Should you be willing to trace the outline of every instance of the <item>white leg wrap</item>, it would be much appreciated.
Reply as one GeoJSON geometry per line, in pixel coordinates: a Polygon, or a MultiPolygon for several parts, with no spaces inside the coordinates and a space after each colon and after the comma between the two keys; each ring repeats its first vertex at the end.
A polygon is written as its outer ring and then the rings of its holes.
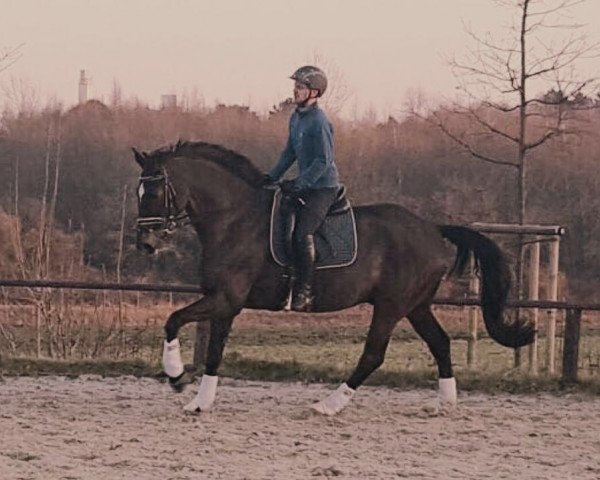
{"type": "Polygon", "coordinates": [[[438,408],[441,410],[451,410],[455,408],[457,404],[457,396],[456,383],[455,378],[439,378],[438,408]]]}
{"type": "Polygon", "coordinates": [[[181,359],[180,346],[179,340],[177,338],[168,343],[165,339],[164,345],[162,360],[164,372],[171,378],[175,378],[181,375],[184,371],[184,367],[181,359]]]}
{"type": "Polygon", "coordinates": [[[206,411],[210,410],[215,399],[218,380],[218,376],[212,376],[204,374],[202,377],[199,389],[197,395],[191,402],[184,406],[184,410],[189,412],[206,411]]]}
{"type": "Polygon", "coordinates": [[[319,413],[331,416],[336,414],[342,410],[350,401],[355,394],[355,390],[351,389],[345,382],[331,394],[323,400],[312,405],[311,408],[319,413]]]}

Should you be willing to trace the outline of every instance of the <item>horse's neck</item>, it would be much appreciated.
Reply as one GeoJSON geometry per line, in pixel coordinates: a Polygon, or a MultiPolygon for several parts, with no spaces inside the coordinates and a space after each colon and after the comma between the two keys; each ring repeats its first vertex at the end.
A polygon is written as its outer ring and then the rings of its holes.
{"type": "Polygon", "coordinates": [[[261,191],[252,187],[223,168],[208,162],[198,162],[197,167],[184,172],[190,196],[187,206],[187,212],[204,246],[213,245],[218,245],[239,230],[243,230],[245,235],[251,234],[253,230],[261,227],[262,220],[267,218],[268,212],[265,208],[265,199],[261,191]]]}

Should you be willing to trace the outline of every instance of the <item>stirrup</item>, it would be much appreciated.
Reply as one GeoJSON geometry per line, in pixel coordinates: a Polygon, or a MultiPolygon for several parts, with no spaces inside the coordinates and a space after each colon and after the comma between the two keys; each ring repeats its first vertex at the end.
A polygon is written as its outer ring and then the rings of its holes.
{"type": "Polygon", "coordinates": [[[300,312],[308,312],[312,311],[314,298],[310,288],[301,288],[299,292],[294,296],[291,307],[293,311],[300,312]]]}

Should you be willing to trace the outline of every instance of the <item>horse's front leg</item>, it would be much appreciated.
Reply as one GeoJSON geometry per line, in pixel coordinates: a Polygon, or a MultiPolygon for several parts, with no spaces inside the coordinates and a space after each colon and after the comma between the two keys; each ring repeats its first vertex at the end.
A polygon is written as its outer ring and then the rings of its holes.
{"type": "Polygon", "coordinates": [[[190,412],[198,412],[210,410],[215,399],[218,380],[217,372],[223,357],[224,348],[235,316],[225,319],[215,319],[211,320],[210,336],[207,353],[205,372],[202,377],[196,397],[188,404],[183,409],[190,412]]]}
{"type": "MultiPolygon", "coordinates": [[[[237,302],[231,302],[231,297],[223,293],[215,293],[206,296],[190,305],[171,314],[165,325],[166,338],[163,351],[163,367],[171,385],[179,393],[189,381],[185,374],[177,335],[180,328],[190,322],[211,321],[211,335],[208,350],[207,375],[216,377],[216,372],[221,361],[223,348],[234,318],[241,309],[237,302]]],[[[209,379],[215,384],[213,390],[216,390],[216,379],[209,379]]],[[[207,380],[206,385],[211,382],[207,380]]]]}

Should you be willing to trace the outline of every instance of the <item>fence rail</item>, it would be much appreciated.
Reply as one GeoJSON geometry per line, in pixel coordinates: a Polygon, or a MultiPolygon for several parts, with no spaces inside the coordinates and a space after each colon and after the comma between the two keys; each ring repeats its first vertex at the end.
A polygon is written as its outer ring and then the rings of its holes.
{"type": "MultiPolygon", "coordinates": [[[[0,287],[43,288],[101,290],[126,291],[166,292],[179,293],[202,293],[202,288],[196,285],[186,284],[158,284],[136,283],[95,282],[45,280],[24,280],[0,279],[0,287]]],[[[600,303],[579,303],[560,301],[534,300],[507,301],[506,307],[511,308],[534,308],[568,310],[600,311],[600,303]]],[[[480,299],[467,297],[461,298],[439,297],[434,300],[434,304],[453,306],[481,306],[480,299]]]]}
{"type": "MultiPolygon", "coordinates": [[[[507,308],[523,308],[557,310],[566,310],[564,343],[562,383],[576,383],[577,379],[578,352],[579,348],[582,311],[600,311],[600,304],[594,303],[582,303],[536,300],[507,301],[507,308]]],[[[192,293],[201,294],[202,290],[199,286],[182,284],[112,283],[106,282],[93,282],[46,280],[28,280],[0,279],[0,287],[32,288],[73,289],[100,290],[129,291],[192,293]]],[[[433,304],[452,306],[481,306],[478,298],[436,298],[433,304]]]]}
{"type": "Polygon", "coordinates": [[[8,287],[31,288],[79,289],[90,290],[136,291],[159,292],[188,293],[202,293],[202,289],[195,285],[171,284],[119,283],[93,282],[69,281],[45,280],[22,280],[0,279],[0,286],[8,287]]]}

